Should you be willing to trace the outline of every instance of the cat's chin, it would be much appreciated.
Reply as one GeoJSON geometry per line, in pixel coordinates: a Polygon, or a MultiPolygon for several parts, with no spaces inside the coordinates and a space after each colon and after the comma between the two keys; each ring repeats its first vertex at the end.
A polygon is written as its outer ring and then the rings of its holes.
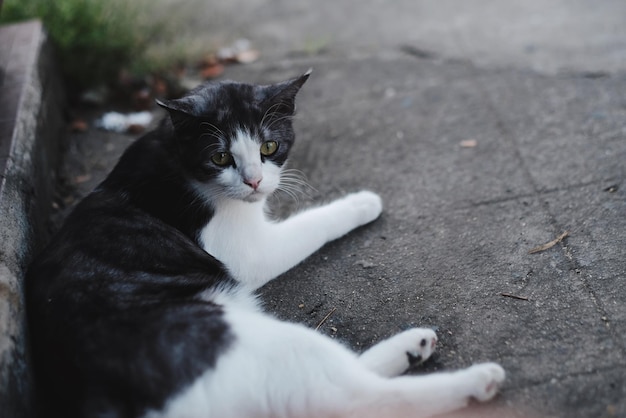
{"type": "Polygon", "coordinates": [[[266,194],[264,193],[256,192],[252,192],[252,193],[242,198],[241,200],[245,202],[252,203],[258,202],[266,198],[266,194]]]}

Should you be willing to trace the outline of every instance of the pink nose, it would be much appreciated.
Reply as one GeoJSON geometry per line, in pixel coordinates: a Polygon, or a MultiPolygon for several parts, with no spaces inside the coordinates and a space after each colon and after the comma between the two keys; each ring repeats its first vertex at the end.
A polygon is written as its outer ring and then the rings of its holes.
{"type": "Polygon", "coordinates": [[[248,179],[244,180],[244,183],[249,186],[251,187],[256,191],[262,179],[263,178],[259,178],[257,179],[248,179]]]}

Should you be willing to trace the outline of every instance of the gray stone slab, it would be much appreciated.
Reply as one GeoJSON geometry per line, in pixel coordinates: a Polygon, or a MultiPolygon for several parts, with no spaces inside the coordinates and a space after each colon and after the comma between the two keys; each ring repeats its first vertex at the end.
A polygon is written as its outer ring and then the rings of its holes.
{"type": "Polygon", "coordinates": [[[498,67],[530,68],[547,73],[566,71],[616,72],[626,70],[626,4],[621,0],[530,0],[522,1],[464,0],[395,0],[391,2],[380,0],[323,0],[312,2],[305,0],[280,0],[269,3],[261,0],[236,0],[218,3],[201,0],[187,1],[184,6],[171,0],[160,0],[167,10],[170,20],[177,18],[186,23],[178,33],[184,39],[204,38],[223,43],[242,37],[250,38],[270,61],[288,54],[295,57],[320,54],[341,57],[388,54],[407,44],[443,57],[468,60],[483,68],[498,67]]]}
{"type": "MultiPolygon", "coordinates": [[[[292,165],[306,168],[306,174],[313,186],[326,194],[333,190],[343,191],[357,187],[372,187],[384,194],[387,188],[394,187],[403,199],[390,199],[388,205],[402,205],[406,211],[418,206],[422,212],[439,211],[442,205],[463,206],[494,199],[504,199],[532,193],[532,185],[524,175],[523,168],[514,148],[503,138],[490,102],[481,89],[477,87],[478,76],[473,66],[409,59],[367,59],[356,61],[335,61],[316,63],[314,75],[302,92],[297,120],[298,140],[292,159],[292,165]],[[460,146],[464,140],[476,140],[478,145],[471,149],[460,146]],[[365,166],[369,172],[356,173],[365,166]],[[379,76],[386,72],[391,73],[389,78],[379,76]]],[[[271,73],[275,80],[292,76],[300,69],[291,67],[287,69],[262,69],[263,74],[271,73]]],[[[300,63],[305,69],[307,63],[300,63]]]]}
{"type": "Polygon", "coordinates": [[[0,27],[0,44],[4,45],[0,59],[4,76],[0,88],[0,108],[5,119],[0,119],[0,154],[2,158],[0,184],[0,409],[2,415],[10,418],[28,416],[34,404],[26,340],[25,321],[22,282],[26,267],[33,253],[44,240],[48,233],[48,218],[59,153],[59,147],[63,130],[63,94],[51,55],[51,47],[39,21],[0,27]]]}
{"type": "MultiPolygon", "coordinates": [[[[352,64],[328,63],[338,88],[323,95],[303,93],[316,81],[314,76],[303,92],[298,123],[298,142],[291,165],[304,171],[324,199],[366,187],[380,192],[385,198],[385,212],[379,221],[327,247],[262,291],[269,308],[281,317],[316,327],[330,314],[319,330],[358,349],[410,326],[436,326],[440,336],[440,352],[429,369],[455,368],[486,360],[500,361],[510,373],[502,400],[515,409],[525,405],[515,394],[546,385],[552,391],[570,388],[558,382],[580,381],[579,376],[594,377],[575,392],[580,395],[542,396],[534,413],[578,417],[602,407],[600,401],[574,412],[573,405],[591,399],[580,394],[595,390],[607,370],[626,372],[621,326],[624,309],[610,287],[623,266],[621,238],[624,229],[617,217],[624,209],[620,187],[615,194],[603,190],[605,180],[620,178],[617,157],[607,167],[612,172],[585,180],[593,184],[580,188],[575,166],[566,177],[554,177],[552,185],[542,186],[539,181],[564,168],[558,164],[541,166],[524,153],[525,147],[549,146],[555,137],[536,134],[528,143],[523,135],[540,130],[542,124],[530,124],[521,103],[529,103],[530,97],[506,93],[545,83],[534,92],[552,97],[527,105],[538,116],[560,112],[551,123],[563,130],[578,130],[580,125],[569,116],[583,114],[575,107],[560,108],[561,94],[547,94],[551,89],[574,90],[583,83],[594,102],[585,106],[602,106],[611,90],[605,84],[578,78],[550,79],[536,74],[511,71],[478,72],[467,64],[464,71],[453,63],[449,74],[445,63],[369,60],[359,62],[374,74],[391,65],[398,74],[412,74],[405,84],[375,90],[366,70],[361,70],[362,84],[353,79],[352,64]],[[528,254],[529,250],[580,224],[591,213],[595,213],[592,230],[599,238],[589,256],[601,263],[606,254],[614,263],[607,281],[590,284],[571,239],[540,254],[528,254]],[[461,148],[459,141],[471,138],[478,142],[476,148],[461,148]],[[613,311],[603,309],[604,292],[610,292],[613,311]],[[605,241],[597,242],[607,228],[613,229],[605,241]],[[506,297],[502,293],[528,298],[523,300],[506,297]],[[572,207],[583,212],[578,216],[570,214],[572,207]]],[[[619,136],[606,140],[623,150],[619,136]]],[[[594,130],[612,130],[611,125],[594,124],[594,130]]],[[[575,160],[573,153],[562,157],[564,164],[575,160]]],[[[589,162],[589,167],[600,167],[598,158],[589,162]]],[[[592,153],[602,148],[602,143],[593,144],[592,153]]]]}
{"type": "Polygon", "coordinates": [[[533,240],[541,238],[548,222],[537,203],[526,206],[514,201],[443,214],[439,217],[421,218],[414,215],[398,219],[387,213],[377,223],[325,248],[316,256],[265,289],[271,307],[283,317],[316,326],[331,309],[336,308],[323,330],[357,348],[365,346],[410,326],[436,326],[441,337],[439,360],[447,369],[485,360],[500,360],[510,372],[510,385],[519,386],[548,380],[569,373],[583,372],[620,363],[621,354],[615,346],[589,295],[577,276],[568,269],[568,260],[561,251],[535,255],[526,254],[533,240]],[[527,301],[503,297],[502,292],[527,297],[527,301]],[[586,337],[589,344],[580,344],[586,337]],[[530,363],[521,365],[522,358],[530,363]]]}
{"type": "Polygon", "coordinates": [[[538,190],[549,190],[594,182],[610,182],[614,179],[623,178],[626,171],[626,147],[623,142],[626,135],[626,94],[624,88],[626,77],[620,76],[592,79],[581,77],[544,77],[521,72],[511,74],[487,73],[481,82],[493,102],[503,127],[503,135],[508,136],[519,149],[520,155],[538,190]]]}
{"type": "Polygon", "coordinates": [[[567,254],[575,264],[579,275],[595,299],[598,311],[614,335],[626,357],[626,266],[624,261],[626,257],[626,238],[623,233],[626,229],[626,194],[621,181],[614,193],[598,185],[590,185],[574,189],[561,190],[545,197],[547,203],[554,212],[557,222],[570,232],[567,242],[567,254]],[[580,200],[578,196],[585,196],[580,200]]]}
{"type": "Polygon", "coordinates": [[[583,418],[596,417],[609,418],[626,416],[626,381],[623,368],[611,368],[574,375],[557,377],[547,382],[511,390],[504,389],[503,398],[509,398],[504,404],[516,410],[524,410],[524,416],[531,418],[553,418],[560,417],[583,418]]]}

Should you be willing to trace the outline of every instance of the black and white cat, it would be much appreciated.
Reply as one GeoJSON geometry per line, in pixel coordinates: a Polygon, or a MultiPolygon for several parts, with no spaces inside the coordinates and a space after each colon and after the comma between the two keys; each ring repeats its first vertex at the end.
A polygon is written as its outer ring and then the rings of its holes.
{"type": "Polygon", "coordinates": [[[378,218],[383,208],[380,197],[369,191],[350,194],[327,205],[306,210],[282,222],[269,221],[264,210],[267,197],[281,187],[281,174],[294,139],[292,124],[296,93],[308,78],[309,72],[290,81],[264,86],[227,82],[204,84],[181,99],[159,103],[169,111],[170,118],[129,147],[109,176],[75,208],[45,251],[33,262],[26,279],[27,314],[42,416],[53,417],[222,417],[427,417],[463,407],[471,397],[483,401],[493,397],[504,378],[504,369],[493,363],[475,365],[465,370],[421,376],[400,376],[416,360],[425,360],[432,354],[437,338],[431,329],[412,328],[383,341],[359,355],[340,344],[301,325],[280,321],[260,311],[252,291],[295,265],[328,242],[378,218]]]}

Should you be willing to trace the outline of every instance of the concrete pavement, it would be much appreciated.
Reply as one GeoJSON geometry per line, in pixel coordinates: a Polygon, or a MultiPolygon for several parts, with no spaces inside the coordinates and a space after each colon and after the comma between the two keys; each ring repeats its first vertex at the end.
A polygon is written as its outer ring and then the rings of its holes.
{"type": "Polygon", "coordinates": [[[336,81],[320,88],[332,98],[303,94],[299,124],[300,138],[292,165],[303,169],[323,199],[365,187],[381,192],[387,205],[380,221],[330,246],[265,290],[269,306],[283,317],[317,325],[329,311],[334,311],[321,330],[358,348],[410,326],[436,326],[439,330],[441,345],[437,368],[457,368],[482,360],[499,360],[510,373],[501,402],[521,408],[530,405],[542,416],[599,416],[615,407],[624,413],[624,251],[626,203],[623,186],[626,147],[622,122],[608,115],[622,112],[609,97],[626,81],[550,77],[515,71],[478,71],[473,66],[399,59],[391,62],[372,58],[357,64],[361,71],[342,61],[317,65],[317,74],[337,75],[336,81]],[[570,233],[563,243],[541,253],[529,254],[529,250],[553,239],[566,230],[570,233]],[[340,91],[352,81],[364,82],[360,91],[340,91]],[[395,78],[376,79],[391,66],[400,74],[395,78]],[[462,148],[464,140],[476,140],[475,148],[462,148]],[[503,293],[528,298],[514,300],[503,293]]]}
{"type": "MultiPolygon", "coordinates": [[[[424,366],[427,371],[461,368],[482,360],[499,361],[509,374],[501,395],[488,407],[475,410],[473,416],[510,416],[557,417],[626,417],[626,42],[626,5],[620,1],[529,1],[522,3],[487,1],[283,1],[237,0],[224,5],[196,6],[190,32],[208,39],[250,38],[260,49],[263,58],[253,65],[228,68],[227,78],[259,82],[289,78],[313,66],[315,72],[299,96],[298,137],[290,167],[302,170],[315,190],[295,203],[283,195],[274,203],[280,213],[365,188],[381,193],[386,207],[381,219],[328,246],[261,291],[266,307],[283,319],[304,322],[358,350],[410,326],[435,326],[441,339],[437,356],[424,366]],[[529,255],[529,251],[567,231],[569,235],[550,249],[529,255]]],[[[80,195],[100,180],[130,139],[123,136],[91,132],[74,135],[68,177],[90,174],[90,180],[77,186],[80,195]]]]}

